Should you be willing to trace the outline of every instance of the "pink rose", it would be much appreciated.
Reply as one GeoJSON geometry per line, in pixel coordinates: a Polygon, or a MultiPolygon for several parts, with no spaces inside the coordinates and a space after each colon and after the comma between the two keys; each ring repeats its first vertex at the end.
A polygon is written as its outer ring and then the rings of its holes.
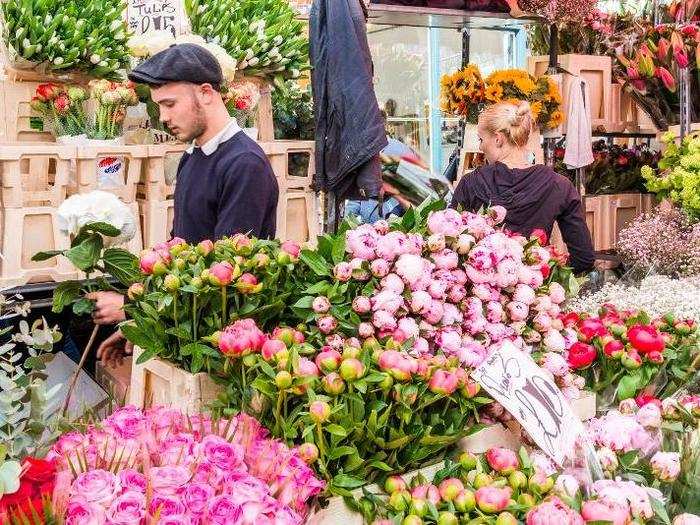
{"type": "Polygon", "coordinates": [[[119,479],[123,490],[127,492],[136,492],[145,493],[147,485],[147,481],[144,475],[133,469],[124,469],[119,472],[119,479]]]}
{"type": "Polygon", "coordinates": [[[121,485],[119,480],[113,473],[100,469],[96,469],[78,475],[73,482],[71,489],[71,495],[84,498],[86,501],[104,506],[109,506],[121,489],[121,485]]]}
{"type": "Polygon", "coordinates": [[[212,486],[206,483],[196,482],[185,485],[180,491],[179,494],[188,512],[195,515],[200,515],[205,512],[208,502],[215,496],[216,492],[212,486]]]}
{"type": "Polygon", "coordinates": [[[146,418],[141,410],[133,406],[127,406],[118,409],[104,421],[105,428],[112,430],[119,439],[126,439],[137,438],[142,434],[145,428],[146,418]]]}
{"type": "Polygon", "coordinates": [[[110,525],[132,525],[140,523],[145,518],[146,512],[146,499],[144,494],[139,492],[127,492],[114,500],[107,512],[107,518],[109,521],[110,525]]]}
{"type": "Polygon", "coordinates": [[[224,439],[215,435],[208,435],[202,440],[203,454],[207,461],[213,465],[225,471],[231,470],[240,466],[243,461],[244,456],[244,452],[243,448],[237,445],[230,443],[224,439]]]}
{"type": "Polygon", "coordinates": [[[581,511],[581,516],[586,522],[593,521],[604,521],[611,522],[615,525],[626,525],[631,522],[631,518],[628,506],[614,502],[599,501],[587,501],[582,504],[581,511]]]}
{"type": "Polygon", "coordinates": [[[206,523],[213,525],[227,525],[231,523],[235,523],[241,518],[242,512],[241,506],[233,501],[232,497],[227,495],[223,495],[214,498],[207,504],[206,523]]]}
{"type": "Polygon", "coordinates": [[[580,515],[562,502],[559,498],[554,497],[532,508],[526,515],[526,525],[583,525],[584,522],[580,515]]]}
{"type": "Polygon", "coordinates": [[[186,509],[180,497],[175,495],[163,494],[155,493],[151,500],[149,510],[150,514],[155,516],[158,512],[159,517],[176,516],[185,515],[186,509]]]}
{"type": "Polygon", "coordinates": [[[68,503],[65,514],[65,525],[104,525],[106,518],[103,507],[93,502],[88,501],[82,497],[73,497],[68,503]]]}
{"type": "Polygon", "coordinates": [[[151,480],[151,484],[154,490],[162,494],[174,494],[183,486],[190,481],[192,475],[188,468],[181,466],[167,466],[165,467],[151,467],[149,475],[151,480]]]}
{"type": "Polygon", "coordinates": [[[516,453],[509,449],[498,447],[492,447],[486,451],[486,459],[490,467],[497,472],[503,475],[509,474],[518,469],[520,464],[516,453]]]}

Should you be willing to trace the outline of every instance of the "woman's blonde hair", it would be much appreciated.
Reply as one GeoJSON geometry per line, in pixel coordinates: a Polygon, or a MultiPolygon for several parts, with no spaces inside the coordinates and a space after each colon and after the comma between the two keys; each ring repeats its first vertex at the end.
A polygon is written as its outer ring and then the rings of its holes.
{"type": "Polygon", "coordinates": [[[482,111],[479,117],[479,121],[488,132],[493,133],[502,132],[510,144],[519,147],[523,147],[528,143],[533,126],[533,121],[530,104],[524,101],[517,102],[501,102],[489,106],[482,111]]]}

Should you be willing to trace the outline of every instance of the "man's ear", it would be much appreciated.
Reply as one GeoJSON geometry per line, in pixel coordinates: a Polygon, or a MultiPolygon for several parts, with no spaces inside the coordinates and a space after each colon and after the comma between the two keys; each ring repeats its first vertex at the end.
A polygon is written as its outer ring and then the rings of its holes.
{"type": "Polygon", "coordinates": [[[208,83],[205,83],[197,86],[197,92],[199,96],[200,100],[203,104],[210,104],[219,93],[218,91],[214,89],[212,85],[208,83]]]}

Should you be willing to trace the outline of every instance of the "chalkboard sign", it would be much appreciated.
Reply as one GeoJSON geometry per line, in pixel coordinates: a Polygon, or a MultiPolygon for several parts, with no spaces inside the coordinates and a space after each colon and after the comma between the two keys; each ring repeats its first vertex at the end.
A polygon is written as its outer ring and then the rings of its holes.
{"type": "Polygon", "coordinates": [[[175,37],[182,32],[184,24],[184,7],[181,0],[128,0],[127,9],[127,21],[129,29],[137,35],[143,34],[152,31],[159,31],[163,30],[170,31],[175,37]]]}

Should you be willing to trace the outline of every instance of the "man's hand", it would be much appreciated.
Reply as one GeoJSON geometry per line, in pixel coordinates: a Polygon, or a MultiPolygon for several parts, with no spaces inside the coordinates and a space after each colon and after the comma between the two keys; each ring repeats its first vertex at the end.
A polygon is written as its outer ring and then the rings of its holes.
{"type": "Polygon", "coordinates": [[[131,355],[133,351],[133,344],[125,339],[120,329],[118,330],[104,341],[99,347],[96,355],[98,359],[100,359],[103,365],[109,364],[113,366],[122,364],[125,355],[131,355]]]}
{"type": "Polygon", "coordinates": [[[94,323],[100,325],[105,325],[116,324],[125,320],[125,313],[123,309],[124,303],[124,296],[115,292],[103,291],[101,292],[94,292],[87,294],[87,298],[95,301],[95,308],[92,315],[94,323]]]}

